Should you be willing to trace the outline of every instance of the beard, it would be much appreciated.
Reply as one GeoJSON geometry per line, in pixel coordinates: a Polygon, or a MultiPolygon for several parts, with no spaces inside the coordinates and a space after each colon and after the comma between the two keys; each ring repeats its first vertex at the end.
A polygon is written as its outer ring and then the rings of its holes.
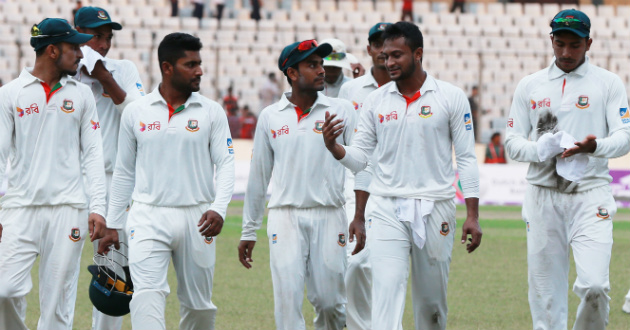
{"type": "Polygon", "coordinates": [[[417,65],[416,65],[415,61],[411,61],[411,63],[407,70],[403,70],[402,66],[400,76],[395,79],[393,79],[391,80],[398,81],[404,80],[410,77],[415,73],[417,65]]]}
{"type": "Polygon", "coordinates": [[[62,77],[67,75],[71,76],[75,76],[77,74],[78,64],[81,60],[77,60],[74,65],[77,65],[77,69],[71,68],[64,68],[61,66],[61,62],[63,58],[63,55],[58,57],[55,63],[60,72],[60,76],[62,76],[62,77]]]}

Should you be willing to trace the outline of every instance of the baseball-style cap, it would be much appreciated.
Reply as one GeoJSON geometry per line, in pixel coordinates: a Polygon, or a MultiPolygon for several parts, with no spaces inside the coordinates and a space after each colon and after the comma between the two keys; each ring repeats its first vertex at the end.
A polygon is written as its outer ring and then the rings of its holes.
{"type": "Polygon", "coordinates": [[[101,8],[97,7],[82,7],[76,12],[74,21],[75,27],[88,28],[96,28],[107,24],[111,25],[113,30],[122,30],[122,25],[116,22],[112,22],[110,17],[107,11],[101,8]]]}
{"type": "Polygon", "coordinates": [[[380,35],[385,30],[387,26],[391,25],[393,23],[384,22],[380,22],[376,24],[369,30],[369,32],[368,41],[372,41],[372,40],[380,35]]]}
{"type": "Polygon", "coordinates": [[[341,40],[337,39],[327,39],[322,41],[322,43],[329,43],[332,47],[332,53],[325,57],[323,66],[330,66],[344,68],[350,70],[352,70],[350,61],[347,56],[345,44],[341,40]]]}
{"type": "Polygon", "coordinates": [[[332,46],[327,43],[318,44],[316,40],[307,40],[290,44],[284,48],[278,60],[278,66],[281,71],[286,74],[287,69],[302,61],[314,53],[324,58],[332,52],[332,46]]]}
{"type": "Polygon", "coordinates": [[[35,25],[31,29],[31,36],[30,43],[34,50],[36,51],[49,45],[64,42],[75,44],[83,44],[92,39],[93,35],[80,33],[74,29],[72,27],[65,19],[55,18],[47,18],[35,25]]]}
{"type": "Polygon", "coordinates": [[[552,28],[551,34],[561,31],[566,31],[574,33],[580,37],[585,38],[589,37],[591,24],[588,16],[584,13],[578,10],[574,9],[567,9],[559,12],[553,19],[550,23],[550,27],[552,28]]]}

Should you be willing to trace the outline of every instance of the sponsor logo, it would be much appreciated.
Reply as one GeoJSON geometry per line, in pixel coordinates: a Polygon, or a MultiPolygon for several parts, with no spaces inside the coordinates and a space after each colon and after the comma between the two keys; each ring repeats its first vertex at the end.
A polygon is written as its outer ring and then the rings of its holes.
{"type": "Polygon", "coordinates": [[[620,116],[624,124],[630,123],[630,113],[627,108],[620,108],[620,116]]]}
{"type": "Polygon", "coordinates": [[[231,138],[227,138],[227,146],[229,154],[234,154],[233,142],[231,138]]]}
{"type": "Polygon", "coordinates": [[[80,241],[81,237],[79,228],[75,227],[71,229],[71,234],[70,232],[69,238],[74,242],[80,241]]]}
{"type": "Polygon", "coordinates": [[[138,83],[136,83],[136,86],[139,91],[141,95],[142,96],[146,95],[145,94],[142,84],[138,83]]]}
{"type": "Polygon", "coordinates": [[[323,127],[324,121],[319,121],[319,120],[315,122],[315,127],[314,125],[313,131],[319,134],[322,134],[323,127]]]}
{"type": "Polygon", "coordinates": [[[378,116],[380,124],[381,123],[383,123],[385,117],[383,115],[379,114],[378,116]]]}
{"type": "Polygon", "coordinates": [[[530,230],[530,223],[528,222],[526,222],[527,232],[531,231],[530,230]]]}
{"type": "Polygon", "coordinates": [[[107,20],[108,18],[104,11],[98,11],[98,15],[97,16],[98,18],[103,20],[107,20]]]}
{"type": "Polygon", "coordinates": [[[130,236],[130,240],[133,240],[135,236],[135,229],[131,229],[130,231],[130,235],[128,236],[130,236]]]}
{"type": "Polygon", "coordinates": [[[188,122],[186,129],[187,130],[191,132],[195,132],[199,130],[198,123],[198,121],[196,120],[190,119],[188,122]]]}
{"type": "Polygon", "coordinates": [[[354,107],[355,110],[358,110],[360,106],[359,103],[358,103],[354,101],[352,101],[352,103],[354,107]]]}
{"type": "Polygon", "coordinates": [[[448,235],[450,231],[450,228],[448,222],[443,222],[441,225],[440,234],[444,236],[448,235]]]}
{"type": "Polygon", "coordinates": [[[275,131],[272,128],[271,132],[272,136],[274,139],[280,136],[289,134],[289,129],[288,125],[284,125],[282,128],[275,131]]]}
{"type": "Polygon", "coordinates": [[[601,218],[602,219],[608,219],[610,216],[607,209],[606,208],[598,207],[597,217],[601,218]]]}
{"type": "Polygon", "coordinates": [[[431,107],[429,106],[422,106],[420,111],[419,116],[422,118],[428,118],[432,116],[433,115],[431,111],[431,107]]]}
{"type": "Polygon", "coordinates": [[[370,229],[372,224],[372,220],[370,217],[368,220],[368,229],[370,229]]]}
{"type": "Polygon", "coordinates": [[[149,131],[156,130],[160,130],[161,128],[161,123],[158,121],[148,124],[146,124],[141,121],[139,123],[140,127],[139,131],[144,132],[145,130],[149,131]]]}
{"type": "Polygon", "coordinates": [[[574,105],[577,105],[575,106],[581,109],[585,109],[589,107],[588,96],[584,95],[582,95],[578,97],[578,102],[574,105]]]}
{"type": "Polygon", "coordinates": [[[146,129],[146,124],[145,124],[141,121],[139,122],[140,128],[139,130],[142,132],[144,132],[146,129]]]}
{"type": "Polygon", "coordinates": [[[533,100],[530,99],[531,109],[534,110],[536,109],[537,103],[533,100]]]}
{"type": "Polygon", "coordinates": [[[204,242],[207,244],[211,244],[213,241],[214,240],[213,237],[209,236],[208,237],[204,237],[204,242]]]}
{"type": "Polygon", "coordinates": [[[513,128],[514,127],[513,122],[513,118],[508,118],[507,125],[507,127],[513,128]]]}
{"type": "Polygon", "coordinates": [[[24,110],[19,107],[16,108],[16,109],[18,113],[19,118],[20,117],[23,117],[24,115],[24,110]]]}
{"type": "Polygon", "coordinates": [[[93,129],[95,130],[99,128],[100,128],[100,123],[98,122],[96,122],[92,120],[90,120],[91,124],[93,129]]]}
{"type": "Polygon", "coordinates": [[[346,246],[346,241],[345,234],[341,232],[338,235],[338,244],[343,247],[346,246]]]}
{"type": "Polygon", "coordinates": [[[464,119],[465,125],[466,130],[472,130],[472,122],[471,115],[472,114],[468,113],[464,115],[464,119]]]}
{"type": "Polygon", "coordinates": [[[277,234],[272,234],[272,244],[276,244],[277,242],[277,234]]]}
{"type": "Polygon", "coordinates": [[[385,121],[389,122],[391,120],[397,120],[397,112],[395,111],[393,111],[388,114],[383,115],[379,114],[379,119],[380,123],[383,123],[385,121]]]}
{"type": "Polygon", "coordinates": [[[542,100],[538,101],[530,100],[530,102],[532,110],[536,110],[538,108],[547,108],[551,107],[550,100],[550,98],[545,98],[542,100]]]}
{"type": "Polygon", "coordinates": [[[73,107],[73,101],[71,100],[65,99],[61,108],[62,111],[66,113],[70,113],[74,112],[75,109],[73,107]]]}
{"type": "Polygon", "coordinates": [[[23,117],[25,114],[28,115],[36,113],[39,113],[39,109],[37,104],[35,102],[28,107],[26,107],[23,109],[19,107],[16,107],[17,112],[19,117],[23,117]]]}

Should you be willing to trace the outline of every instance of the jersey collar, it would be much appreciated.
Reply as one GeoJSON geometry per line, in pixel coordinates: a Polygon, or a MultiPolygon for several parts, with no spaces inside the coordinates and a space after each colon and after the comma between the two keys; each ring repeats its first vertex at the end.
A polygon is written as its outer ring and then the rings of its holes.
{"type": "MultiPolygon", "coordinates": [[[[25,87],[31,84],[43,82],[44,81],[32,75],[33,67],[28,67],[23,69],[19,76],[19,80],[21,85],[21,87],[25,87]]],[[[68,76],[62,76],[59,82],[64,87],[67,83],[76,84],[77,82],[68,76]]]]}
{"type": "MultiPolygon", "coordinates": [[[[427,73],[427,76],[425,81],[421,87],[420,90],[421,95],[425,95],[427,92],[432,91],[436,91],[437,89],[437,84],[436,80],[432,76],[427,73]]],[[[396,93],[402,96],[402,94],[399,90],[396,83],[393,80],[380,88],[387,88],[386,92],[389,93],[396,93]]]]}
{"type": "Polygon", "coordinates": [[[553,57],[552,62],[549,68],[548,72],[548,76],[550,80],[556,79],[569,74],[573,74],[584,77],[588,73],[589,63],[589,58],[587,55],[584,63],[574,70],[568,73],[565,72],[556,66],[556,57],[553,57]]]}
{"type": "Polygon", "coordinates": [[[367,71],[364,76],[363,81],[362,87],[367,87],[372,86],[376,88],[379,88],[379,86],[372,73],[373,67],[371,69],[367,71]]]}
{"type": "MultiPolygon", "coordinates": [[[[288,99],[291,95],[291,92],[287,92],[282,95],[281,99],[277,103],[280,111],[290,109],[294,110],[296,105],[292,104],[288,99]]],[[[330,101],[328,97],[326,97],[322,92],[317,92],[317,98],[315,102],[311,107],[311,111],[315,110],[318,106],[325,107],[330,107],[330,101]]]]}
{"type": "MultiPolygon", "coordinates": [[[[146,96],[149,100],[149,104],[153,105],[157,103],[162,103],[167,109],[168,104],[163,97],[159,91],[159,84],[151,93],[146,96]]],[[[193,104],[202,105],[202,99],[199,93],[193,92],[184,104],[184,108],[188,108],[189,105],[193,104]]]]}

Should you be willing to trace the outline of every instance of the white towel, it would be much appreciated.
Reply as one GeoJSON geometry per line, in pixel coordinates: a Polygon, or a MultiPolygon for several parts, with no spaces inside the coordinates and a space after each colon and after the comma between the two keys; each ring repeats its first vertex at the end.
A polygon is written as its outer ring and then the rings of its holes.
{"type": "Polygon", "coordinates": [[[95,66],[98,61],[102,61],[107,69],[107,61],[105,57],[101,56],[98,52],[95,51],[90,47],[86,45],[80,48],[83,54],[83,58],[81,60],[79,64],[79,71],[84,65],[89,74],[91,74],[95,66]]]}
{"type": "Polygon", "coordinates": [[[414,243],[421,249],[423,248],[426,241],[426,222],[434,207],[434,201],[427,200],[400,198],[396,198],[396,215],[399,221],[404,222],[410,222],[412,227],[414,243]]]}
{"type": "Polygon", "coordinates": [[[537,143],[537,150],[540,161],[545,161],[553,157],[557,157],[556,170],[559,175],[568,180],[579,183],[585,174],[587,165],[589,160],[588,155],[581,153],[563,159],[560,154],[566,149],[574,148],[577,140],[569,134],[563,131],[561,131],[554,134],[550,133],[547,133],[540,137],[537,143]]]}

